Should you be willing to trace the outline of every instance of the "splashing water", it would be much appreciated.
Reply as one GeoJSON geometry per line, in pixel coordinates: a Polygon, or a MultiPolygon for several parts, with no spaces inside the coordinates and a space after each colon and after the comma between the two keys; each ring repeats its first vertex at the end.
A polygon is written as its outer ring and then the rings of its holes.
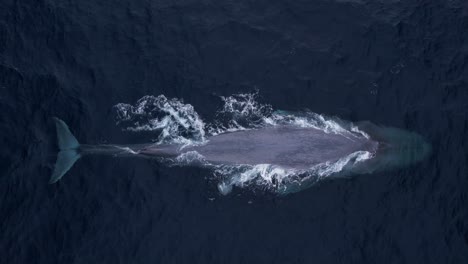
{"type": "MultiPolygon", "coordinates": [[[[218,111],[216,120],[206,125],[190,104],[184,104],[180,99],[167,99],[164,95],[143,97],[134,105],[120,103],[115,105],[117,125],[121,126],[124,130],[137,132],[142,131],[151,131],[157,133],[157,143],[190,145],[191,144],[201,144],[206,141],[206,137],[235,131],[287,125],[292,126],[318,129],[326,133],[340,134],[348,138],[370,138],[367,134],[351,123],[334,118],[330,118],[308,111],[298,112],[276,111],[269,104],[262,104],[257,101],[258,93],[247,93],[234,95],[220,98],[224,103],[223,107],[218,111]]],[[[174,164],[181,165],[198,165],[211,168],[215,178],[219,180],[218,189],[221,194],[228,194],[234,186],[242,188],[248,187],[281,193],[295,192],[305,185],[309,186],[331,175],[345,174],[347,167],[372,158],[374,154],[367,151],[357,151],[334,162],[326,162],[313,166],[308,169],[299,169],[285,168],[272,164],[244,165],[214,165],[206,161],[202,155],[195,151],[191,151],[182,154],[170,161],[174,164]]]]}
{"type": "Polygon", "coordinates": [[[287,168],[283,168],[279,166],[271,164],[246,165],[236,166],[229,165],[215,166],[215,175],[222,180],[218,185],[218,188],[222,194],[227,194],[228,190],[232,190],[232,186],[236,186],[242,188],[246,187],[259,188],[263,190],[277,192],[283,194],[291,193],[317,182],[322,179],[344,171],[345,167],[354,165],[362,161],[372,158],[373,154],[367,151],[357,151],[334,162],[327,162],[319,164],[303,170],[287,168]]]}
{"type": "Polygon", "coordinates": [[[114,106],[116,113],[117,124],[124,127],[123,129],[136,132],[141,131],[157,131],[159,134],[157,144],[168,143],[191,144],[205,141],[205,124],[194,109],[192,105],[188,104],[184,104],[181,100],[175,99],[167,99],[163,94],[156,97],[147,95],[139,99],[135,105],[120,103],[114,106]]]}
{"type": "Polygon", "coordinates": [[[237,94],[225,97],[224,95],[220,97],[224,104],[222,108],[217,113],[217,120],[216,120],[208,126],[208,130],[211,136],[228,132],[232,132],[251,128],[262,127],[265,123],[265,118],[271,117],[273,110],[269,104],[261,104],[257,102],[258,93],[245,93],[243,94],[237,94]]]}

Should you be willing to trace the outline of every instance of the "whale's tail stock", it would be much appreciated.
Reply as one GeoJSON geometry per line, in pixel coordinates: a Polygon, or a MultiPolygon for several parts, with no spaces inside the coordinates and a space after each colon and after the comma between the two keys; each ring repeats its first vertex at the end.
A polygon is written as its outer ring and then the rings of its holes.
{"type": "Polygon", "coordinates": [[[49,183],[54,183],[61,179],[63,176],[73,165],[81,156],[79,150],[80,145],[74,136],[70,131],[66,123],[60,119],[54,116],[55,126],[56,124],[57,139],[59,150],[53,172],[50,178],[49,183]]]}

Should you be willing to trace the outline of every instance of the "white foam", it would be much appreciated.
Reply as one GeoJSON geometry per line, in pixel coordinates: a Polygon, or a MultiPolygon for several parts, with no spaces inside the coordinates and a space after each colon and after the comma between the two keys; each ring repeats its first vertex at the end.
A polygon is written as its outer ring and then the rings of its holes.
{"type": "Polygon", "coordinates": [[[251,117],[253,116],[262,117],[272,112],[272,107],[268,104],[260,104],[256,99],[259,93],[244,93],[242,94],[237,94],[225,97],[221,95],[221,98],[224,102],[223,108],[218,112],[222,113],[226,113],[231,114],[237,117],[243,116],[244,117],[251,117]]]}
{"type": "Polygon", "coordinates": [[[218,191],[223,195],[225,195],[229,194],[232,190],[232,186],[231,184],[227,184],[224,182],[220,182],[217,187],[218,187],[218,191]]]}
{"type": "Polygon", "coordinates": [[[139,152],[137,151],[135,151],[129,147],[122,147],[117,145],[113,146],[116,147],[118,149],[122,150],[122,152],[124,152],[135,155],[139,154],[139,152]]]}
{"type": "Polygon", "coordinates": [[[191,104],[184,104],[180,99],[168,99],[163,95],[157,96],[145,96],[138,100],[135,105],[120,103],[114,106],[117,113],[117,125],[124,125],[125,130],[137,132],[142,131],[155,131],[159,133],[158,139],[158,143],[166,143],[191,144],[195,142],[203,142],[205,139],[205,124],[191,104]]]}
{"type": "Polygon", "coordinates": [[[262,104],[257,101],[258,93],[244,93],[225,97],[221,97],[224,103],[223,107],[218,113],[219,116],[228,117],[228,120],[222,120],[224,123],[217,119],[213,124],[210,124],[210,134],[220,134],[224,132],[231,132],[240,130],[253,129],[261,127],[269,126],[288,125],[307,128],[313,128],[321,130],[327,133],[339,134],[348,137],[363,137],[368,138],[367,134],[360,130],[354,124],[344,122],[336,118],[330,118],[307,110],[299,112],[273,111],[272,105],[266,104],[262,104]]]}
{"type": "Polygon", "coordinates": [[[183,153],[176,157],[175,161],[179,164],[183,164],[187,165],[192,164],[202,164],[206,163],[205,157],[196,151],[190,151],[183,153]]]}
{"type": "Polygon", "coordinates": [[[316,181],[339,174],[347,166],[351,166],[368,159],[372,158],[372,153],[365,151],[358,151],[333,162],[325,162],[302,170],[290,168],[285,168],[272,164],[245,165],[231,166],[227,165],[217,166],[215,171],[217,175],[226,178],[223,182],[223,194],[225,194],[227,189],[232,190],[233,186],[243,188],[249,186],[259,187],[263,189],[283,192],[287,190],[289,186],[294,183],[299,185],[312,180],[316,181]],[[231,188],[227,188],[227,185],[231,185],[231,188]]]}
{"type": "MultiPolygon", "coordinates": [[[[349,138],[365,138],[369,139],[369,135],[359,129],[354,124],[308,111],[296,112],[274,111],[270,105],[257,102],[258,93],[249,93],[222,97],[224,104],[217,114],[217,119],[206,125],[190,104],[184,104],[180,99],[167,99],[164,95],[143,97],[134,105],[120,103],[115,106],[117,114],[117,123],[129,131],[153,131],[159,133],[157,143],[167,143],[180,144],[182,149],[186,146],[206,143],[206,135],[212,136],[224,133],[258,128],[284,125],[318,129],[328,133],[339,134],[349,138]]],[[[171,160],[177,165],[202,165],[213,169],[214,175],[219,181],[218,190],[224,195],[230,192],[234,186],[243,188],[251,186],[264,189],[282,192],[288,190],[289,186],[306,184],[339,174],[347,167],[374,157],[372,153],[365,151],[358,151],[334,161],[325,162],[302,170],[287,168],[272,164],[244,165],[213,165],[208,163],[202,155],[195,151],[188,151],[171,160]]],[[[131,149],[124,149],[131,153],[131,149]]]]}

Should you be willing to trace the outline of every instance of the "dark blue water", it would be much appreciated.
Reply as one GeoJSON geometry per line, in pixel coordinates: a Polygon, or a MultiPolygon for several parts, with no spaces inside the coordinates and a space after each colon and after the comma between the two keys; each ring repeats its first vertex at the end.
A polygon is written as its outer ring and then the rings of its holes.
{"type": "Polygon", "coordinates": [[[1,0],[0,10],[0,263],[468,263],[468,6],[464,0],[402,1],[275,1],[103,1],[1,0]],[[259,100],[290,111],[305,109],[354,121],[364,120],[417,132],[433,145],[432,155],[424,161],[406,168],[327,181],[295,194],[279,197],[239,189],[227,196],[221,196],[204,168],[168,167],[151,160],[104,157],[82,158],[58,184],[48,185],[57,149],[52,115],[65,119],[80,141],[92,143],[137,143],[151,140],[152,136],[124,132],[116,127],[112,106],[120,102],[132,102],[147,94],[181,98],[195,107],[204,120],[212,120],[221,103],[218,96],[259,90],[259,100]]]}

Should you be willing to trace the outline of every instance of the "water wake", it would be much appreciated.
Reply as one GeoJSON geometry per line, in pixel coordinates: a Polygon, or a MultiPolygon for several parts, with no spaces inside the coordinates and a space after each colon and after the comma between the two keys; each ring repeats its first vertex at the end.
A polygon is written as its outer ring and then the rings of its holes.
{"type": "MultiPolygon", "coordinates": [[[[177,99],[168,99],[164,95],[154,96],[145,96],[137,101],[134,105],[120,103],[114,106],[117,125],[128,131],[149,131],[154,132],[158,144],[178,144],[182,147],[204,144],[207,140],[211,136],[242,130],[249,130],[270,127],[287,126],[318,129],[328,134],[337,134],[352,140],[359,140],[382,136],[384,140],[390,138],[399,133],[406,135],[406,132],[390,132],[391,136],[379,132],[381,128],[369,123],[365,125],[373,127],[369,131],[379,131],[374,135],[370,135],[355,124],[335,118],[331,118],[309,111],[293,112],[274,110],[272,106],[267,104],[262,104],[257,101],[258,93],[245,93],[220,98],[224,103],[222,108],[217,112],[216,119],[209,123],[205,123],[191,105],[177,99]]],[[[346,175],[357,168],[362,172],[372,172],[383,165],[378,162],[374,162],[375,166],[363,168],[360,164],[373,158],[378,154],[367,151],[357,151],[334,161],[328,161],[314,165],[305,169],[286,168],[274,164],[238,165],[212,164],[206,160],[204,156],[195,151],[188,151],[172,159],[167,159],[171,164],[180,165],[196,165],[211,168],[213,177],[219,182],[218,189],[221,194],[228,194],[234,187],[245,188],[254,188],[283,194],[298,191],[314,184],[327,177],[346,175]]],[[[386,164],[397,159],[391,158],[395,154],[387,152],[386,164]]],[[[410,136],[413,141],[415,136],[410,136]]]]}

